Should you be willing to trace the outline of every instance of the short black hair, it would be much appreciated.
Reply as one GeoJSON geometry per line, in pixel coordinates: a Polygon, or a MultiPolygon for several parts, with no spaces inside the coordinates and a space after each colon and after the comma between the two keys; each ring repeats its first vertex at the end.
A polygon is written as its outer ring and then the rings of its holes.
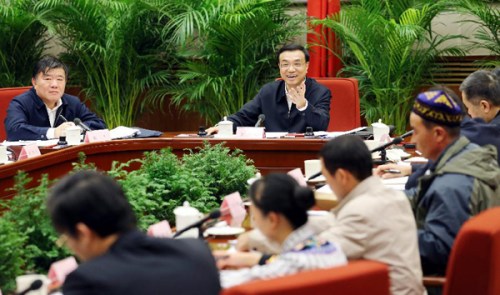
{"type": "Polygon", "coordinates": [[[254,182],[249,189],[249,195],[252,203],[266,215],[270,212],[276,212],[284,215],[295,230],[306,223],[308,218],[307,214],[307,210],[311,208],[315,203],[315,199],[313,191],[309,188],[300,186],[291,176],[284,174],[272,173],[254,182]]]}
{"type": "Polygon", "coordinates": [[[53,224],[56,230],[61,233],[65,233],[75,237],[76,234],[76,224],[81,222],[97,233],[100,237],[106,237],[112,234],[119,234],[136,228],[136,218],[126,197],[121,187],[114,179],[99,172],[87,170],[81,171],[68,175],[55,184],[50,193],[47,202],[47,208],[53,224]]]}
{"type": "Polygon", "coordinates": [[[326,169],[330,174],[334,174],[336,170],[341,168],[346,170],[352,174],[358,181],[362,181],[372,175],[372,169],[373,165],[372,156],[365,143],[358,136],[352,135],[344,135],[334,138],[325,144],[320,151],[320,156],[323,160],[326,169]]]}
{"type": "Polygon", "coordinates": [[[62,62],[60,60],[53,56],[49,55],[45,56],[40,60],[36,63],[33,69],[32,78],[36,79],[36,76],[40,73],[46,74],[49,70],[54,69],[61,68],[63,69],[65,73],[66,79],[68,78],[69,70],[67,66],[62,62]]]}
{"type": "Polygon", "coordinates": [[[282,53],[286,51],[296,51],[298,50],[303,52],[304,53],[306,62],[309,62],[310,58],[309,52],[308,51],[304,46],[297,44],[289,44],[285,45],[279,49],[276,56],[278,64],[280,60],[280,58],[279,58],[282,53]]]}
{"type": "Polygon", "coordinates": [[[461,84],[459,89],[466,95],[468,101],[475,105],[479,103],[479,101],[483,99],[486,100],[495,106],[500,106],[500,77],[496,69],[492,71],[479,70],[469,75],[461,84]]]}

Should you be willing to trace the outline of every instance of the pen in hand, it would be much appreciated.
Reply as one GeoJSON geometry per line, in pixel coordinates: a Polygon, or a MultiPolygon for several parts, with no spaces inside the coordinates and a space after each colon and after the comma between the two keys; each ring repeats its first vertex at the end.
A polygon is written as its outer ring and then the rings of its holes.
{"type": "Polygon", "coordinates": [[[64,122],[68,122],[68,120],[61,114],[59,114],[59,116],[64,122]]]}
{"type": "Polygon", "coordinates": [[[396,169],[386,169],[382,171],[385,173],[396,174],[401,174],[401,171],[396,169]]]}

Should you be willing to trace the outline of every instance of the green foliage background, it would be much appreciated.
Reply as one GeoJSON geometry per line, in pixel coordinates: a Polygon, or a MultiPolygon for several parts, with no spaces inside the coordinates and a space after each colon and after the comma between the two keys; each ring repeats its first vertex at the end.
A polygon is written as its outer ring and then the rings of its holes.
{"type": "MultiPolygon", "coordinates": [[[[254,176],[256,171],[252,161],[248,159],[238,150],[232,151],[221,144],[213,146],[205,143],[202,147],[185,155],[180,159],[169,149],[145,153],[143,158],[131,160],[125,163],[114,162],[111,170],[106,173],[115,178],[122,186],[137,217],[139,229],[145,230],[152,224],[165,219],[174,224],[173,209],[187,201],[201,212],[206,213],[220,206],[221,197],[238,190],[244,196],[247,189],[246,180],[254,176]],[[130,165],[140,163],[140,169],[130,171],[130,165]]],[[[26,190],[26,186],[31,180],[26,173],[20,172],[16,177],[14,190],[16,194],[13,199],[0,201],[0,211],[4,211],[0,219],[0,286],[4,292],[13,290],[15,286],[14,277],[26,272],[47,273],[51,263],[71,255],[67,249],[57,247],[55,243],[58,237],[50,222],[45,203],[51,182],[46,174],[41,178],[37,187],[26,190]]],[[[73,171],[88,169],[96,169],[94,163],[86,163],[85,156],[80,153],[79,162],[73,164],[73,171]]]]}

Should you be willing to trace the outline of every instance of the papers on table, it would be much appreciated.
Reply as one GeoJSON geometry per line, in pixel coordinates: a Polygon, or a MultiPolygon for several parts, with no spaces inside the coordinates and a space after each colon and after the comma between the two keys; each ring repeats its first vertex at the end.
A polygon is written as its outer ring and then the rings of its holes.
{"type": "Polygon", "coordinates": [[[405,185],[408,180],[408,176],[406,176],[404,177],[390,178],[386,179],[382,179],[383,184],[387,187],[397,190],[405,190],[405,185]]]}
{"type": "Polygon", "coordinates": [[[50,140],[46,140],[26,141],[4,141],[2,144],[2,145],[7,146],[22,146],[34,144],[39,147],[44,147],[53,146],[57,145],[58,141],[58,139],[52,139],[50,140]]]}
{"type": "Polygon", "coordinates": [[[111,130],[110,129],[111,139],[131,138],[135,137],[136,135],[140,133],[140,131],[139,129],[131,128],[123,126],[119,126],[115,128],[111,130]]]}

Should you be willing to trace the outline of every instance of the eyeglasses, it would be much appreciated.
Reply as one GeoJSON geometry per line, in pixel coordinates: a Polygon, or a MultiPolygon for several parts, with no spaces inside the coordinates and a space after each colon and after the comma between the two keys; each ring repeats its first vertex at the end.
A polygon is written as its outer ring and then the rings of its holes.
{"type": "Polygon", "coordinates": [[[305,64],[303,63],[297,63],[299,62],[291,64],[287,63],[283,63],[279,64],[280,69],[281,69],[285,70],[290,68],[292,65],[294,69],[299,69],[303,68],[305,64]]]}
{"type": "Polygon", "coordinates": [[[55,244],[59,247],[64,247],[66,244],[68,240],[68,236],[65,234],[61,234],[57,240],[56,239],[55,244]]]}

